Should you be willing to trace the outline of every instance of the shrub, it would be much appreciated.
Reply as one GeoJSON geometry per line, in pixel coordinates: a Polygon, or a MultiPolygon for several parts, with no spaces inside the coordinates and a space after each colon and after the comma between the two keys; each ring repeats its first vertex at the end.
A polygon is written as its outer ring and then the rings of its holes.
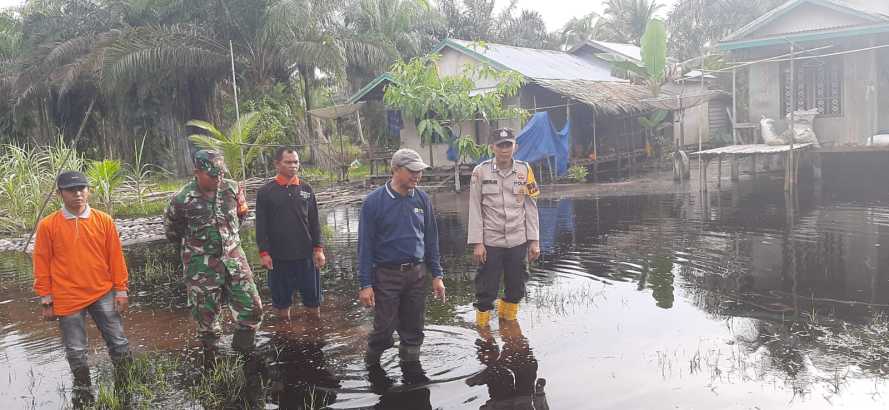
{"type": "Polygon", "coordinates": [[[568,177],[572,180],[576,182],[586,182],[588,174],[588,170],[586,166],[582,165],[575,165],[570,167],[568,171],[568,177]]]}

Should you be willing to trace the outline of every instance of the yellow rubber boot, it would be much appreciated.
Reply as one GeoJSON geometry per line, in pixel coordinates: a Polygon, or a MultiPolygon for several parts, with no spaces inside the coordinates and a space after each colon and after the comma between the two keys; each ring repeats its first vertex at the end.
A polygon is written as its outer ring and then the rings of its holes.
{"type": "Polygon", "coordinates": [[[516,303],[512,303],[501,300],[499,300],[498,307],[498,313],[500,318],[506,320],[517,320],[518,304],[516,303]]]}
{"type": "Polygon", "coordinates": [[[489,322],[491,317],[491,311],[482,311],[476,310],[476,325],[481,328],[489,326],[489,322]]]}

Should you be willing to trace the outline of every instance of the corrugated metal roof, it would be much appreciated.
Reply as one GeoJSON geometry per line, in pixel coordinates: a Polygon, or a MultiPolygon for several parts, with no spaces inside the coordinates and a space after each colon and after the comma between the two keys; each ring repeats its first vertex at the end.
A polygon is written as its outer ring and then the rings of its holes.
{"type": "Polygon", "coordinates": [[[874,7],[856,4],[851,4],[844,1],[836,0],[790,0],[763,15],[746,25],[742,27],[727,37],[722,41],[729,42],[748,37],[767,24],[788,13],[799,6],[807,3],[830,8],[837,11],[866,19],[874,22],[889,21],[889,16],[875,11],[874,7]]]}
{"type": "Polygon", "coordinates": [[[526,77],[533,79],[606,81],[621,82],[626,81],[611,75],[611,67],[605,64],[598,65],[571,54],[559,51],[545,50],[517,47],[493,43],[485,43],[481,45],[468,41],[452,39],[446,39],[436,51],[448,46],[471,56],[480,57],[481,60],[494,64],[495,68],[505,68],[518,72],[526,77]]]}
{"type": "Polygon", "coordinates": [[[616,53],[636,61],[641,61],[641,48],[633,44],[615,43],[596,40],[587,40],[588,43],[611,52],[616,53]]]}

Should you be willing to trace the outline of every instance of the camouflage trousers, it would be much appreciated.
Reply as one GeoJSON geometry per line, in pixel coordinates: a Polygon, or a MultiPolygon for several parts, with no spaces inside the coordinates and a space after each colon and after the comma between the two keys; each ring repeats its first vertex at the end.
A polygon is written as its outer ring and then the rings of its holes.
{"type": "Polygon", "coordinates": [[[222,334],[219,317],[223,304],[227,303],[239,329],[257,329],[261,323],[263,315],[261,300],[248,263],[244,257],[224,261],[219,258],[204,256],[196,256],[191,258],[187,266],[187,287],[188,301],[201,339],[218,339],[222,334]]]}

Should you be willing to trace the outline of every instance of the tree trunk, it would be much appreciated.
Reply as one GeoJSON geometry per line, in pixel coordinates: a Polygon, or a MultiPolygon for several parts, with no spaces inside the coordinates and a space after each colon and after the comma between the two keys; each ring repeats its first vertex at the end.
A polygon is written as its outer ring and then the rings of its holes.
{"type": "MultiPolygon", "coordinates": [[[[304,101],[306,123],[309,138],[310,140],[315,133],[315,128],[309,114],[312,104],[310,83],[309,72],[310,68],[300,65],[297,67],[302,84],[302,89],[304,101]]],[[[315,160],[315,148],[314,144],[308,144],[310,160],[315,160]]]]}

